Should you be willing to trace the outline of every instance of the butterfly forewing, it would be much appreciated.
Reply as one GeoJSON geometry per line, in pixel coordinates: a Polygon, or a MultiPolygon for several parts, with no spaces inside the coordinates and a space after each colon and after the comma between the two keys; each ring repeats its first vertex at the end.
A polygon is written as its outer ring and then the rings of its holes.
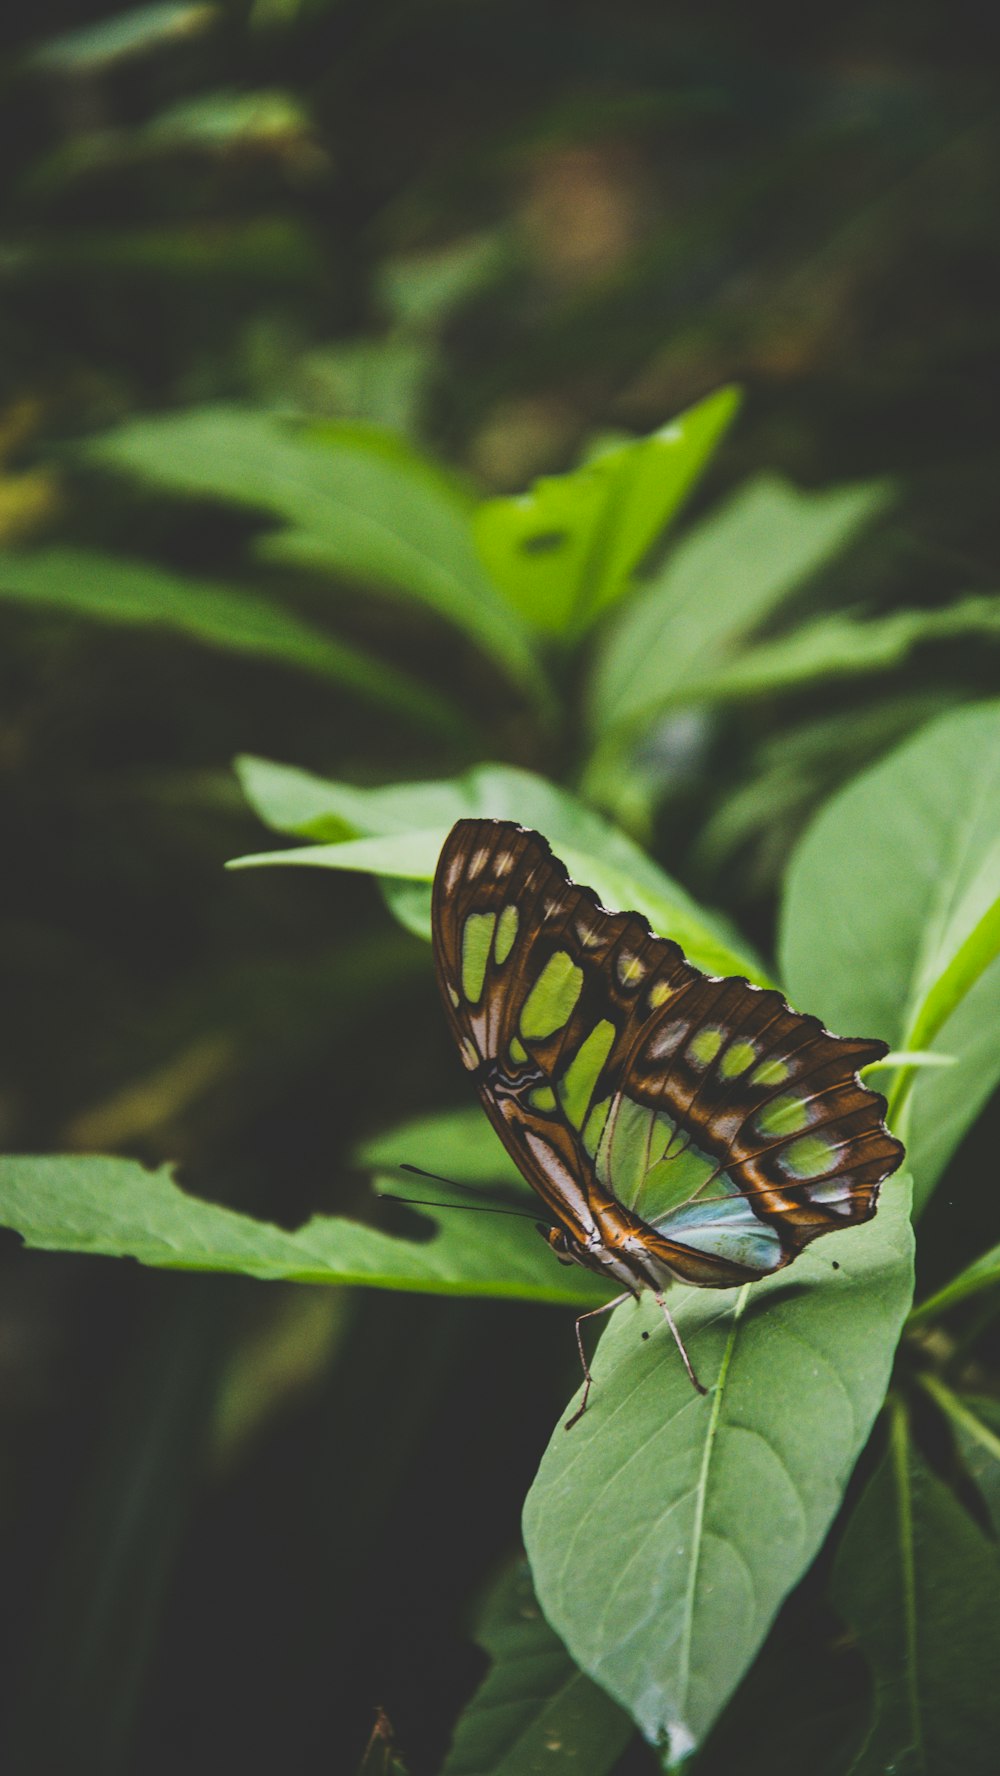
{"type": "Polygon", "coordinates": [[[591,890],[572,883],[542,837],[505,821],[465,820],[455,825],[442,850],[434,885],[433,924],[436,967],[451,1026],[489,1117],[518,1165],[567,1233],[580,1240],[594,1205],[610,1206],[659,1271],[706,1286],[724,1286],[780,1268],[818,1234],[867,1219],[875,1212],[878,1184],[901,1163],[903,1149],[884,1129],[884,1100],[860,1084],[856,1070],[886,1053],[884,1043],[833,1037],[816,1019],[793,1012],[781,995],[735,978],[715,979],[692,967],[676,944],[656,936],[638,913],[606,913],[591,890]]]}

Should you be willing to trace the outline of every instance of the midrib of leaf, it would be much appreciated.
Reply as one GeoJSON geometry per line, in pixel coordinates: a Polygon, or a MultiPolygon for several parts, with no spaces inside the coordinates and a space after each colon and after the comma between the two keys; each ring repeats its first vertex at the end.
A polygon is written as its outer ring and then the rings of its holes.
{"type": "Polygon", "coordinates": [[[705,1441],[695,1499],[695,1514],[692,1533],[692,1558],[685,1598],[681,1648],[681,1693],[686,1708],[690,1685],[690,1667],[695,1597],[701,1554],[709,1472],[716,1441],[723,1397],[740,1322],[752,1285],[746,1283],[740,1291],[734,1306],[732,1323],[715,1387],[715,1395],[705,1441]]]}
{"type": "Polygon", "coordinates": [[[917,1671],[917,1623],[915,1567],[913,1553],[913,1531],[912,1502],[908,1458],[908,1426],[905,1409],[900,1401],[892,1400],[891,1445],[899,1508],[899,1550],[902,1573],[904,1628],[906,1647],[906,1691],[913,1747],[920,1771],[926,1774],[927,1770],[920,1713],[917,1671]]]}

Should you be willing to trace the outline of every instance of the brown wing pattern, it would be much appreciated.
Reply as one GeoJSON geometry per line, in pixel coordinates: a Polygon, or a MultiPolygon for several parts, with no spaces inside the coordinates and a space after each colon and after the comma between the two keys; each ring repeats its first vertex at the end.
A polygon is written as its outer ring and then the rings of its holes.
{"type": "Polygon", "coordinates": [[[885,1100],[859,1083],[857,1070],[887,1052],[882,1041],[834,1037],[813,1017],[793,1012],[779,992],[756,988],[740,978],[708,977],[687,962],[677,944],[654,935],[640,914],[605,912],[592,890],[572,883],[542,837],[505,821],[460,820],[443,846],[433,887],[434,958],[449,1022],[491,1120],[526,1177],[571,1232],[580,1231],[572,1190],[538,1162],[539,1132],[587,1203],[608,1200],[582,1134],[587,1108],[602,1103],[609,1131],[628,1100],[664,1113],[750,1204],[756,1217],[776,1231],[784,1264],[820,1233],[868,1219],[874,1213],[879,1183],[900,1165],[904,1149],[884,1129],[885,1100]]]}

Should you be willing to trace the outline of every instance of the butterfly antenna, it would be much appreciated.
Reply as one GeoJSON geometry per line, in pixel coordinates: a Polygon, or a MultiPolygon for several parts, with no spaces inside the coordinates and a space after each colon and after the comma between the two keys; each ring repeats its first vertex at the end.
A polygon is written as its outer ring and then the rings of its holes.
{"type": "MultiPolygon", "coordinates": [[[[553,1226],[556,1224],[540,1218],[537,1213],[490,1204],[444,1202],[412,1198],[382,1191],[375,1191],[381,1199],[421,1206],[499,1214],[531,1220],[536,1226],[553,1226]]],[[[475,1186],[432,1173],[409,1163],[401,1162],[398,1169],[472,1194],[478,1194],[475,1186]]]]}
{"type": "Polygon", "coordinates": [[[386,1200],[414,1206],[425,1206],[469,1212],[479,1212],[506,1215],[529,1220],[538,1225],[543,1225],[535,1214],[524,1211],[506,1209],[493,1205],[440,1202],[427,1199],[417,1199],[377,1190],[374,1194],[381,1200],[386,1200]]]}

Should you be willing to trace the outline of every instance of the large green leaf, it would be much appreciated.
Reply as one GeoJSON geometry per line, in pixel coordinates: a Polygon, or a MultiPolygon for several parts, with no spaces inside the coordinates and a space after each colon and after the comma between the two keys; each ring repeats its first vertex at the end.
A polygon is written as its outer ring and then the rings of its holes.
{"type": "Polygon", "coordinates": [[[52,547],[30,552],[0,552],[0,597],[112,623],[165,628],[228,651],[270,659],[339,683],[385,708],[416,717],[427,726],[453,733],[463,727],[460,716],[438,695],[354,646],[347,645],[258,593],[176,575],[156,565],[82,549],[52,547]]]}
{"type": "Polygon", "coordinates": [[[266,559],[315,566],[421,600],[477,640],[520,685],[544,695],[539,668],[524,628],[485,575],[475,551],[471,527],[471,501],[458,486],[395,435],[352,421],[303,431],[266,412],[217,405],[157,418],[133,420],[89,446],[91,456],[124,472],[187,493],[219,497],[272,513],[283,525],[260,538],[258,552],[266,559]]]}
{"type": "Polygon", "coordinates": [[[475,518],[476,540],[485,565],[514,608],[542,632],[576,637],[627,590],[633,573],[659,537],[713,453],[737,410],[738,393],[728,388],[717,392],[650,436],[602,450],[575,470],[538,480],[528,493],[483,502],[475,518]]]}
{"type": "Polygon", "coordinates": [[[834,1605],[854,1631],[873,1669],[873,1722],[851,1768],[851,1776],[884,1776],[888,1770],[903,1776],[993,1776],[1000,1737],[1000,1557],[947,1488],[929,1470],[911,1444],[903,1411],[895,1408],[889,1450],[854,1513],[838,1553],[833,1582],[834,1605]]]}
{"type": "Polygon", "coordinates": [[[524,1528],[536,1589],[547,1617],[580,1666],[624,1704],[650,1739],[664,1742],[675,1760],[700,1743],[758,1649],[782,1599],[808,1567],[822,1542],[884,1393],[913,1284],[907,1187],[895,1180],[886,1186],[874,1221],[816,1241],[791,1268],[744,1291],[674,1290],[670,1303],[694,1363],[711,1392],[703,1398],[693,1394],[654,1302],[619,1308],[598,1349],[590,1408],[574,1430],[556,1429],[526,1505],[524,1528]]]}
{"type": "Polygon", "coordinates": [[[404,923],[426,937],[430,932],[430,885],[443,839],[457,819],[467,816],[507,817],[545,834],[576,880],[593,887],[609,909],[638,909],[658,932],[676,939],[696,964],[712,972],[741,974],[758,981],[766,978],[758,962],[723,921],[705,912],[625,835],[565,791],[532,774],[501,766],[482,766],[454,780],[395,785],[366,792],[259,760],[243,759],[239,767],[245,794],[266,822],[280,831],[340,836],[341,842],[256,854],[236,860],[232,867],[293,864],[372,873],[392,883],[425,884],[423,892],[407,901],[404,923]]]}
{"type": "Polygon", "coordinates": [[[841,1034],[881,1035],[896,1049],[928,1049],[956,1057],[955,1067],[901,1080],[893,1094],[897,1112],[910,1091],[907,1137],[920,1201],[928,1192],[1000,1077],[1000,842],[1000,704],[990,703],[946,715],[852,783],[825,807],[798,847],[789,872],[782,922],[781,952],[784,978],[792,999],[816,1012],[841,1034]]]}
{"type": "MultiPolygon", "coordinates": [[[[553,1261],[551,1253],[528,1222],[498,1217],[490,1222],[490,1238],[485,1241],[480,1214],[418,1212],[433,1236],[425,1241],[403,1239],[347,1219],[317,1215],[294,1233],[187,1194],[176,1185],[168,1167],[152,1172],[133,1160],[100,1156],[0,1157],[0,1224],[15,1229],[30,1247],[133,1258],[154,1267],[235,1272],[264,1279],[368,1286],[445,1294],[507,1297],[566,1304],[595,1304],[608,1295],[607,1284],[575,1267],[571,1271],[553,1261]]],[[[398,1189],[395,1177],[385,1187],[398,1189]]]]}
{"type": "Polygon", "coordinates": [[[597,656],[589,697],[591,727],[597,735],[615,735],[617,744],[671,704],[687,699],[689,686],[724,670],[736,658],[743,641],[800,585],[846,547],[886,503],[886,491],[878,485],[839,488],[819,494],[803,494],[774,477],[761,477],[748,484],[722,507],[701,521],[670,554],[663,570],[622,608],[597,656]]]}
{"type": "Polygon", "coordinates": [[[451,1750],[440,1776],[596,1776],[612,1771],[635,1730],[628,1716],[575,1665],[544,1619],[535,1600],[528,1571],[522,1563],[504,1575],[491,1594],[477,1630],[477,1640],[492,1659],[490,1671],[458,1721],[451,1750]]]}

